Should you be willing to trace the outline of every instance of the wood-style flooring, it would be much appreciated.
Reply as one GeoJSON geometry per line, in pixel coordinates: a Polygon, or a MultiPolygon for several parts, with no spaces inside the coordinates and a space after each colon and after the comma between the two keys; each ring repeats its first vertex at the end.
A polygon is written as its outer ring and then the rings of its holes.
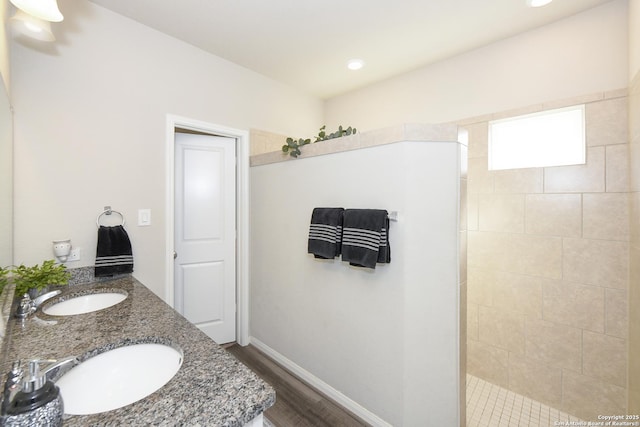
{"type": "Polygon", "coordinates": [[[300,380],[256,348],[251,345],[244,347],[235,344],[225,348],[232,354],[251,369],[276,390],[276,404],[264,412],[265,416],[277,427],[364,427],[368,425],[324,395],[300,380]]]}

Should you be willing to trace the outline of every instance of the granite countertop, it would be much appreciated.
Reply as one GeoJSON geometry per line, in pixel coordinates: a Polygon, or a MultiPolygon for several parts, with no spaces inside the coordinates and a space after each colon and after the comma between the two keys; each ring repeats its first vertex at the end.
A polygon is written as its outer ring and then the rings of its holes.
{"type": "Polygon", "coordinates": [[[140,401],[118,409],[94,415],[64,415],[64,426],[137,426],[160,425],[209,426],[239,427],[250,421],[275,403],[275,391],[246,367],[144,286],[131,276],[115,280],[66,288],[63,293],[47,302],[32,316],[25,320],[9,319],[2,375],[9,371],[12,360],[59,359],[76,355],[81,361],[92,355],[123,345],[141,343],[164,343],[180,348],[184,354],[182,366],[174,377],[162,388],[140,401]],[[128,297],[121,303],[100,311],[72,316],[52,316],[44,314],[41,309],[59,300],[104,289],[127,293],[128,297]]]}

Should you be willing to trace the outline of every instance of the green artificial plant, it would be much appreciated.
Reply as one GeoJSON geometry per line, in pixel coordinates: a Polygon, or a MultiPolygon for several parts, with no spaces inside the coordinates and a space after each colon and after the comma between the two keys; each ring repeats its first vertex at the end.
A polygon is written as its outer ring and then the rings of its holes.
{"type": "MultiPolygon", "coordinates": [[[[357,132],[356,128],[349,127],[345,129],[340,125],[337,131],[327,134],[325,131],[326,126],[324,124],[319,130],[318,134],[315,138],[314,143],[321,141],[337,138],[354,134],[357,132]]],[[[289,153],[290,156],[297,158],[301,154],[300,147],[311,143],[311,139],[298,138],[297,141],[289,136],[286,140],[286,144],[282,146],[282,151],[285,153],[289,153]]]]}
{"type": "Polygon", "coordinates": [[[27,267],[23,265],[14,268],[13,272],[13,276],[15,284],[15,295],[20,296],[28,292],[32,288],[39,290],[43,289],[50,285],[67,285],[71,274],[66,270],[66,266],[62,264],[55,264],[55,260],[45,260],[41,266],[37,264],[31,267],[27,267]]]}

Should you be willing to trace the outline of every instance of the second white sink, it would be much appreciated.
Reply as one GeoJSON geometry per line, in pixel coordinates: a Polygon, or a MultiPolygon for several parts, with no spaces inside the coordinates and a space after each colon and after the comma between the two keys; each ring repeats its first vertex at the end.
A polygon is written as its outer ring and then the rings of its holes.
{"type": "Polygon", "coordinates": [[[43,312],[48,315],[67,316],[87,313],[104,309],[117,304],[123,301],[127,298],[126,294],[114,292],[104,292],[79,296],[44,307],[43,312]]]}
{"type": "Polygon", "coordinates": [[[182,352],[168,345],[149,343],[142,343],[116,348],[90,358],[71,369],[56,381],[63,399],[65,414],[76,415],[83,415],[99,413],[116,409],[133,403],[151,394],[162,387],[173,378],[180,368],[183,358],[182,352]]]}

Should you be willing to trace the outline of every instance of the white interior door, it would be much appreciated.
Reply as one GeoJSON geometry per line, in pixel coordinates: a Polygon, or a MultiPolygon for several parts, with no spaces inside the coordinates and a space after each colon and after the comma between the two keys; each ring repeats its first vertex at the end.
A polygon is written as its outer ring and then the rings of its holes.
{"type": "Polygon", "coordinates": [[[175,253],[175,308],[188,319],[219,344],[236,341],[236,271],[235,248],[236,210],[235,139],[210,135],[175,133],[175,253]]]}

